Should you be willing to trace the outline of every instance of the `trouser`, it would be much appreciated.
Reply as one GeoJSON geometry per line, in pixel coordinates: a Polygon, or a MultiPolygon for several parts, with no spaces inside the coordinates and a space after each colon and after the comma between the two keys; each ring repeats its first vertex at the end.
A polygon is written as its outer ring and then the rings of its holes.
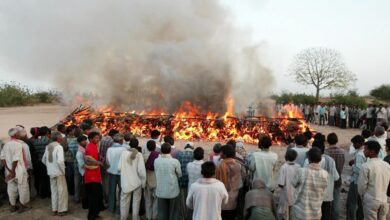
{"type": "Polygon", "coordinates": [[[142,190],[141,186],[128,193],[123,193],[125,192],[121,191],[120,200],[120,219],[122,220],[126,220],[128,216],[129,212],[131,196],[132,198],[132,220],[138,220],[140,219],[139,215],[139,211],[141,200],[142,194],[142,190]]]}
{"type": "Polygon", "coordinates": [[[9,199],[10,204],[15,207],[18,196],[19,196],[19,200],[22,205],[26,205],[30,200],[30,194],[28,182],[28,175],[26,172],[24,175],[23,173],[21,180],[18,180],[14,179],[10,181],[7,182],[7,191],[9,199]]]}
{"type": "Polygon", "coordinates": [[[158,198],[158,208],[157,219],[160,220],[165,220],[169,219],[170,220],[179,220],[180,218],[179,210],[180,202],[179,195],[178,197],[170,199],[158,198]]]}
{"type": "Polygon", "coordinates": [[[235,220],[236,216],[237,213],[235,209],[233,210],[222,210],[221,214],[222,220],[235,220]]]}
{"type": "Polygon", "coordinates": [[[187,219],[188,215],[187,217],[187,211],[186,200],[188,192],[188,188],[180,188],[180,192],[179,196],[180,200],[180,209],[179,207],[180,213],[180,219],[187,219]]]}
{"type": "Polygon", "coordinates": [[[79,202],[81,199],[81,191],[83,179],[83,177],[78,170],[76,165],[74,172],[74,191],[75,189],[74,196],[74,200],[75,202],[79,202]]]}
{"type": "Polygon", "coordinates": [[[321,208],[322,214],[321,220],[331,220],[332,206],[332,201],[326,201],[325,203],[325,200],[322,204],[321,208]]]}
{"type": "Polygon", "coordinates": [[[389,206],[387,202],[383,202],[365,199],[363,199],[363,206],[364,220],[386,220],[386,216],[389,209],[389,206]]]}
{"type": "Polygon", "coordinates": [[[319,118],[319,124],[321,125],[325,125],[325,115],[320,115],[319,118]]]}
{"type": "Polygon", "coordinates": [[[334,116],[329,116],[328,125],[330,126],[334,126],[334,116]]]}
{"type": "Polygon", "coordinates": [[[109,197],[108,202],[109,200],[108,210],[113,213],[118,212],[119,212],[116,205],[117,201],[118,194],[117,191],[117,186],[119,189],[119,194],[121,190],[120,181],[120,175],[116,175],[108,173],[109,183],[109,189],[108,187],[109,193],[109,197]]]}
{"type": "Polygon", "coordinates": [[[146,219],[150,220],[153,219],[157,219],[157,198],[155,194],[155,188],[152,188],[146,187],[144,191],[145,203],[146,219]]]}
{"type": "Polygon", "coordinates": [[[333,196],[332,208],[331,219],[339,219],[340,201],[340,197],[341,187],[334,187],[333,196]]]}
{"type": "Polygon", "coordinates": [[[35,187],[39,196],[42,198],[50,197],[50,179],[48,175],[47,174],[47,170],[45,165],[40,161],[39,161],[34,165],[34,170],[33,168],[35,179],[35,187]]]}
{"type": "Polygon", "coordinates": [[[65,172],[66,182],[68,189],[68,191],[70,195],[74,195],[75,194],[74,179],[74,163],[72,162],[65,162],[65,172]]]}
{"type": "Polygon", "coordinates": [[[62,176],[52,177],[50,179],[51,197],[52,207],[52,211],[55,212],[64,212],[68,211],[68,196],[67,183],[64,175],[60,175],[62,176]]]}
{"type": "Polygon", "coordinates": [[[109,196],[108,191],[109,185],[108,181],[109,177],[108,179],[108,174],[106,170],[107,169],[101,169],[102,186],[103,188],[102,187],[103,193],[103,198],[105,202],[108,202],[109,196]]]}
{"type": "Polygon", "coordinates": [[[347,123],[346,119],[341,119],[341,121],[340,128],[345,129],[346,127],[346,123],[347,123]]]}
{"type": "Polygon", "coordinates": [[[103,202],[103,190],[102,185],[101,183],[91,182],[93,183],[89,183],[85,184],[85,188],[87,196],[88,202],[88,220],[92,220],[97,218],[99,214],[99,212],[103,210],[104,207],[103,202]]]}
{"type": "Polygon", "coordinates": [[[363,220],[363,211],[362,202],[357,190],[357,184],[356,184],[352,182],[349,187],[349,189],[347,197],[347,220],[363,220]]]}
{"type": "Polygon", "coordinates": [[[28,181],[30,194],[30,198],[35,197],[37,194],[37,192],[34,185],[35,181],[35,177],[34,176],[33,171],[34,170],[30,169],[28,171],[28,181]]]}

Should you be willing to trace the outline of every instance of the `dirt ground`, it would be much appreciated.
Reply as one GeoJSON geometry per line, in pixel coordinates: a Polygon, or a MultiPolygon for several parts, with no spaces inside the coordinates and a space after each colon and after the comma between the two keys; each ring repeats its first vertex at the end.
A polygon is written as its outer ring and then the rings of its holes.
{"type": "MultiPolygon", "coordinates": [[[[53,105],[47,105],[43,106],[37,106],[10,108],[0,108],[0,137],[4,140],[6,139],[8,129],[18,124],[24,125],[28,130],[32,127],[45,125],[50,126],[55,124],[69,112],[68,107],[53,105]]],[[[9,206],[7,200],[2,200],[3,204],[0,208],[0,219],[18,219],[22,220],[29,219],[58,219],[61,217],[51,217],[50,199],[46,199],[34,198],[31,203],[32,208],[30,211],[20,214],[10,213],[8,210],[9,206]]],[[[318,132],[326,134],[333,132],[337,133],[339,137],[339,145],[344,148],[347,149],[350,143],[350,139],[355,135],[360,133],[360,131],[356,129],[341,129],[333,127],[311,125],[318,132]]],[[[341,195],[341,219],[345,219],[345,208],[348,186],[345,182],[351,173],[351,167],[346,163],[342,174],[343,182],[343,189],[341,195]]],[[[86,219],[87,211],[82,209],[80,204],[75,204],[72,199],[72,197],[69,197],[69,214],[64,217],[66,219],[86,219]]],[[[277,166],[280,166],[284,161],[285,146],[273,146],[271,150],[278,154],[280,159],[277,166]]],[[[201,146],[205,149],[207,153],[211,152],[214,142],[201,141],[194,144],[197,146],[201,146]]],[[[101,219],[116,219],[119,217],[105,211],[101,213],[101,219]]],[[[258,146],[252,145],[245,145],[248,152],[256,150],[258,146]]],[[[179,149],[183,147],[186,141],[178,140],[175,144],[179,149]]],[[[145,143],[145,139],[141,139],[140,141],[142,145],[145,143]]],[[[350,161],[347,154],[346,162],[350,161]]]]}

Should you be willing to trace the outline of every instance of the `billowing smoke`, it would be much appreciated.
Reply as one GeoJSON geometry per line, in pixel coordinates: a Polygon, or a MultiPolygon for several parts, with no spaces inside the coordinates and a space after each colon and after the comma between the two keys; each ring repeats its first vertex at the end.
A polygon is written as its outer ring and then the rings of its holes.
{"type": "Polygon", "coordinates": [[[86,0],[54,1],[47,0],[33,1],[2,0],[0,4],[0,68],[13,73],[52,82],[64,95],[67,101],[78,93],[90,92],[96,104],[107,104],[127,109],[141,110],[162,109],[172,112],[185,101],[189,101],[205,111],[226,112],[226,100],[230,97],[235,98],[235,111],[243,111],[251,103],[259,102],[266,94],[273,81],[270,71],[261,65],[261,58],[258,53],[260,47],[250,45],[245,34],[233,26],[230,13],[216,0],[121,0],[117,1],[97,0],[92,1],[86,0]]]}

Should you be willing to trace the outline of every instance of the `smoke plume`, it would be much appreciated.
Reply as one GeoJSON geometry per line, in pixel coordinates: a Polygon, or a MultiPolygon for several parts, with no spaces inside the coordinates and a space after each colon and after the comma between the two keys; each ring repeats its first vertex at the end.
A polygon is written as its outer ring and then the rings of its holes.
{"type": "Polygon", "coordinates": [[[96,104],[107,104],[127,109],[141,110],[162,109],[171,112],[178,108],[184,101],[190,101],[204,111],[226,112],[226,102],[229,97],[235,98],[235,111],[243,111],[251,103],[257,103],[265,96],[273,80],[271,73],[261,63],[261,58],[258,52],[261,47],[250,45],[247,36],[233,25],[231,13],[216,0],[124,0],[114,1],[98,0],[90,1],[86,0],[54,1],[47,0],[33,1],[23,1],[5,0],[0,2],[0,64],[2,68],[12,73],[51,82],[70,100],[77,93],[90,92],[96,104]]]}

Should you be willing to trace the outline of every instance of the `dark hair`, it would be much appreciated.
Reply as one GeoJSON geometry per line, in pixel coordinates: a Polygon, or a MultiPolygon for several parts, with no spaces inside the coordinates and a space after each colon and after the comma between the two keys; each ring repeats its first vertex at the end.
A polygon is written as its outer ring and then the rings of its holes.
{"type": "Polygon", "coordinates": [[[39,134],[40,136],[44,136],[48,134],[51,134],[51,130],[46,126],[43,126],[39,128],[39,134]]]}
{"type": "Polygon", "coordinates": [[[313,136],[312,132],[309,130],[306,131],[302,134],[308,139],[306,140],[311,140],[311,139],[313,136]]]}
{"type": "Polygon", "coordinates": [[[149,140],[146,145],[148,150],[151,151],[157,150],[156,149],[156,142],[153,140],[149,140]]]}
{"type": "Polygon", "coordinates": [[[134,139],[134,135],[131,133],[128,132],[124,134],[124,140],[126,141],[130,141],[133,137],[134,139]]]}
{"type": "Polygon", "coordinates": [[[204,149],[202,147],[198,147],[194,150],[193,154],[193,158],[196,160],[202,160],[204,157],[204,149]]]}
{"type": "Polygon", "coordinates": [[[295,161],[296,157],[297,157],[297,153],[296,151],[292,149],[289,149],[286,151],[285,158],[286,161],[291,161],[289,162],[295,161]]]}
{"type": "Polygon", "coordinates": [[[214,176],[215,174],[216,167],[214,163],[211,161],[206,161],[208,162],[204,162],[201,166],[201,173],[204,178],[210,178],[214,176]]]}
{"type": "Polygon", "coordinates": [[[157,130],[152,130],[151,133],[151,138],[157,138],[161,133],[157,130]]]}
{"type": "Polygon", "coordinates": [[[235,151],[236,147],[236,141],[233,139],[231,139],[225,144],[228,145],[232,146],[235,151]]]}
{"type": "Polygon", "coordinates": [[[108,136],[114,137],[113,136],[119,133],[119,131],[115,129],[111,129],[108,134],[108,136]]]}
{"type": "Polygon", "coordinates": [[[361,134],[365,139],[369,138],[372,134],[372,132],[370,130],[366,129],[364,130],[363,130],[361,134]]]}
{"type": "Polygon", "coordinates": [[[32,127],[30,130],[30,134],[33,136],[39,136],[40,134],[39,130],[41,129],[38,127],[32,127]]]}
{"type": "Polygon", "coordinates": [[[316,133],[318,134],[314,135],[314,140],[321,141],[321,142],[325,142],[326,138],[325,140],[325,135],[324,135],[321,133],[316,133]]]}
{"type": "Polygon", "coordinates": [[[364,143],[364,144],[368,150],[372,151],[377,155],[378,155],[381,149],[381,148],[380,144],[376,141],[368,141],[364,143]]]}
{"type": "Polygon", "coordinates": [[[90,124],[83,122],[80,124],[80,128],[84,131],[91,129],[92,127],[90,124]]]}
{"type": "Polygon", "coordinates": [[[88,139],[86,136],[82,135],[77,138],[77,142],[80,143],[84,141],[87,141],[88,139]]]}
{"type": "Polygon", "coordinates": [[[295,141],[296,145],[304,146],[307,145],[308,140],[307,140],[306,136],[302,135],[303,134],[299,134],[295,136],[295,141]]]}
{"type": "Polygon", "coordinates": [[[271,147],[272,146],[272,142],[271,138],[267,135],[260,137],[260,139],[258,145],[259,148],[263,148],[267,149],[271,147]]]}
{"type": "Polygon", "coordinates": [[[169,143],[172,147],[174,144],[174,140],[172,136],[165,136],[164,138],[164,142],[167,143],[169,143]]]}
{"type": "Polygon", "coordinates": [[[57,124],[56,128],[58,129],[56,130],[62,132],[65,128],[66,130],[66,126],[64,124],[60,123],[61,124],[57,124]]]}
{"type": "MultiPolygon", "coordinates": [[[[76,130],[77,126],[75,125],[71,125],[66,128],[66,133],[68,134],[74,130],[76,130]]],[[[58,130],[58,127],[57,128],[58,130]]]]}
{"type": "Polygon", "coordinates": [[[171,145],[168,143],[163,143],[161,146],[161,153],[164,154],[170,154],[171,152],[171,145]]]}
{"type": "Polygon", "coordinates": [[[386,147],[390,148],[390,138],[389,138],[387,139],[386,140],[386,147]]]}
{"type": "Polygon", "coordinates": [[[129,144],[131,148],[137,148],[139,146],[139,142],[138,139],[134,138],[132,138],[131,140],[130,138],[130,143],[129,144]]]}
{"type": "Polygon", "coordinates": [[[222,146],[221,150],[223,154],[226,158],[234,158],[235,156],[235,149],[230,145],[225,145],[223,146],[222,146]]]}
{"type": "Polygon", "coordinates": [[[220,143],[216,143],[213,148],[213,152],[217,154],[221,152],[221,148],[222,146],[220,143]]]}
{"type": "Polygon", "coordinates": [[[327,138],[327,142],[331,145],[334,145],[338,143],[338,138],[336,134],[335,133],[332,133],[328,134],[327,138]]]}
{"type": "Polygon", "coordinates": [[[363,144],[365,141],[364,137],[360,135],[358,135],[354,136],[351,140],[351,142],[355,144],[355,143],[358,144],[363,144]]]}
{"type": "Polygon", "coordinates": [[[88,118],[89,119],[82,120],[84,121],[82,122],[88,124],[91,128],[93,124],[93,120],[88,118]]]}
{"type": "Polygon", "coordinates": [[[318,163],[321,161],[322,157],[322,155],[321,150],[316,147],[314,147],[310,149],[307,153],[308,158],[309,162],[318,163]]]}
{"type": "Polygon", "coordinates": [[[91,141],[94,137],[99,136],[101,135],[97,132],[91,132],[90,134],[89,132],[88,139],[91,141]]]}

